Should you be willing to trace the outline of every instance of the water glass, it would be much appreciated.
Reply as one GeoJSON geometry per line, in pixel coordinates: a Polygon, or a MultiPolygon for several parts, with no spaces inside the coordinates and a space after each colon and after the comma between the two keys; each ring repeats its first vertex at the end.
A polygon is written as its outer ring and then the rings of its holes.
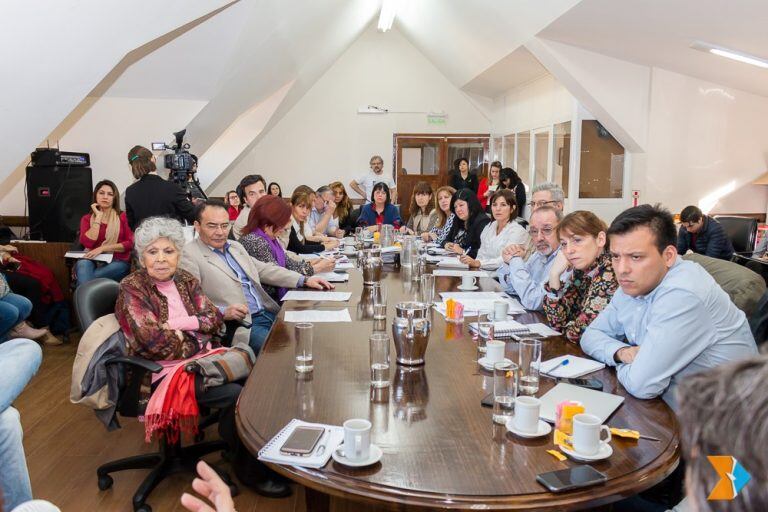
{"type": "Polygon", "coordinates": [[[517,365],[509,361],[503,361],[494,364],[494,392],[493,423],[506,424],[507,420],[512,417],[514,409],[514,403],[517,395],[519,371],[517,365]]]}
{"type": "Polygon", "coordinates": [[[541,340],[535,339],[522,339],[519,344],[519,356],[520,380],[520,393],[526,395],[534,395],[538,392],[539,386],[539,371],[541,360],[541,340]]]}
{"type": "Polygon", "coordinates": [[[386,323],[387,313],[387,306],[384,302],[384,304],[373,304],[373,331],[386,331],[387,329],[386,323]]]}
{"type": "Polygon", "coordinates": [[[477,318],[476,326],[477,338],[477,348],[480,353],[486,353],[486,343],[494,338],[494,324],[491,315],[480,313],[477,318]]]}
{"type": "Polygon", "coordinates": [[[386,306],[387,300],[386,287],[383,283],[379,282],[375,282],[371,284],[371,295],[372,301],[374,305],[379,304],[385,304],[386,306]]]}
{"type": "Polygon", "coordinates": [[[435,293],[435,276],[432,274],[422,274],[420,277],[420,284],[421,302],[431,305],[434,301],[435,293]]]}
{"type": "Polygon", "coordinates": [[[313,357],[312,353],[313,349],[313,331],[314,327],[312,323],[297,323],[294,328],[295,340],[295,370],[300,373],[309,372],[313,370],[313,357]]]}
{"type": "Polygon", "coordinates": [[[375,332],[369,337],[370,354],[371,386],[375,388],[380,388],[390,386],[390,342],[389,335],[385,332],[375,332]]]}

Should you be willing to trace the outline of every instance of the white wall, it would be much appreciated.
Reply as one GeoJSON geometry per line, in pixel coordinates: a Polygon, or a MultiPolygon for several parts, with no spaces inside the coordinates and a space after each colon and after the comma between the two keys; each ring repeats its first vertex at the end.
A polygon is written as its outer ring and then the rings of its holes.
{"type": "MultiPolygon", "coordinates": [[[[205,105],[204,101],[191,100],[149,99],[101,97],[85,114],[60,140],[60,150],[90,153],[94,184],[102,179],[112,179],[122,193],[133,181],[127,161],[127,154],[131,147],[138,144],[150,147],[152,141],[171,141],[173,132],[186,125],[205,105]]],[[[7,215],[23,215],[25,210],[24,177],[23,172],[4,195],[0,197],[0,213],[7,215]]]]}
{"type": "Polygon", "coordinates": [[[551,75],[546,75],[540,78],[507,91],[503,94],[494,99],[494,112],[492,118],[492,130],[494,134],[507,135],[521,131],[539,128],[569,120],[572,116],[574,99],[565,87],[551,75]]]}
{"type": "Polygon", "coordinates": [[[243,175],[255,172],[263,173],[267,180],[279,182],[287,195],[300,183],[315,187],[338,179],[346,183],[367,170],[370,156],[377,153],[384,157],[386,171],[392,171],[393,133],[489,133],[491,124],[464,94],[455,87],[418,51],[395,29],[381,34],[372,25],[340,57],[291,110],[262,137],[253,150],[215,184],[209,192],[213,195],[220,195],[235,186],[243,175]],[[393,113],[378,115],[357,115],[358,108],[369,104],[384,106],[394,111],[445,111],[448,116],[446,125],[428,125],[426,113],[411,114],[393,113]]]}

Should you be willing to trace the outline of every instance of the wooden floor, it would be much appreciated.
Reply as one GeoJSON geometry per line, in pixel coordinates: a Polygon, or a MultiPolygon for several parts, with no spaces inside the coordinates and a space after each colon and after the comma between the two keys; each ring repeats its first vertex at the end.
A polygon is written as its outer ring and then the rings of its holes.
{"type": "MultiPolygon", "coordinates": [[[[114,487],[103,492],[97,488],[96,470],[99,465],[118,458],[154,451],[155,446],[144,443],[143,426],[135,421],[121,420],[124,428],[108,433],[90,409],[71,404],[69,400],[70,377],[76,346],[71,344],[57,347],[44,347],[43,363],[38,373],[14,405],[20,410],[24,432],[24,440],[34,497],[47,500],[59,506],[62,511],[132,511],[131,500],[133,493],[148,471],[142,470],[114,473],[114,487]]],[[[284,499],[267,499],[240,485],[240,495],[235,498],[235,504],[239,512],[257,510],[261,512],[293,511],[301,512],[305,511],[303,487],[297,486],[292,496],[284,499]]],[[[183,491],[191,491],[192,474],[179,474],[166,479],[152,493],[148,502],[155,512],[186,510],[178,502],[183,491]]],[[[217,453],[206,458],[228,469],[217,453]]],[[[216,436],[215,426],[206,433],[208,439],[216,436]]]]}

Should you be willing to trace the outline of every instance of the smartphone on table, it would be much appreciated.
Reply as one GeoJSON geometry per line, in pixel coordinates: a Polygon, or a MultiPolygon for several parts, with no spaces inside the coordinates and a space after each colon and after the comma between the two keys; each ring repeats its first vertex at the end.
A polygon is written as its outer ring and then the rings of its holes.
{"type": "Polygon", "coordinates": [[[295,428],[291,434],[281,447],[280,452],[286,455],[305,456],[311,454],[325,431],[324,427],[303,426],[295,428]]]}
{"type": "Polygon", "coordinates": [[[579,465],[566,469],[540,474],[536,478],[538,482],[552,492],[556,493],[599,484],[606,482],[607,478],[604,474],[587,465],[579,465]]]}

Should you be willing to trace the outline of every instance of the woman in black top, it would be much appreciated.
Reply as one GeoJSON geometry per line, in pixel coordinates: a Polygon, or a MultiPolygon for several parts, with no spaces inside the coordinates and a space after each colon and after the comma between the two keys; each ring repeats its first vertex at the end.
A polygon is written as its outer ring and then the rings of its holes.
{"type": "Polygon", "coordinates": [[[451,210],[455,215],[454,222],[444,245],[447,250],[460,254],[465,254],[472,258],[476,258],[481,242],[481,234],[486,225],[490,223],[490,219],[485,213],[475,193],[467,189],[456,191],[452,199],[451,210]]]}
{"type": "Polygon", "coordinates": [[[517,173],[512,168],[506,167],[501,170],[501,187],[512,190],[515,195],[515,200],[518,207],[517,217],[523,217],[526,203],[526,195],[525,186],[517,173]]]}
{"type": "Polygon", "coordinates": [[[291,227],[287,249],[298,254],[304,254],[319,253],[326,250],[326,246],[322,243],[309,242],[306,237],[311,231],[308,224],[308,220],[312,207],[314,196],[314,192],[309,187],[299,186],[293,193],[291,198],[292,210],[292,218],[291,227]]]}
{"type": "Polygon", "coordinates": [[[455,166],[456,168],[451,175],[450,181],[450,185],[457,190],[467,188],[471,190],[475,193],[477,193],[479,183],[476,175],[470,171],[468,159],[462,157],[457,160],[455,166]]]}

